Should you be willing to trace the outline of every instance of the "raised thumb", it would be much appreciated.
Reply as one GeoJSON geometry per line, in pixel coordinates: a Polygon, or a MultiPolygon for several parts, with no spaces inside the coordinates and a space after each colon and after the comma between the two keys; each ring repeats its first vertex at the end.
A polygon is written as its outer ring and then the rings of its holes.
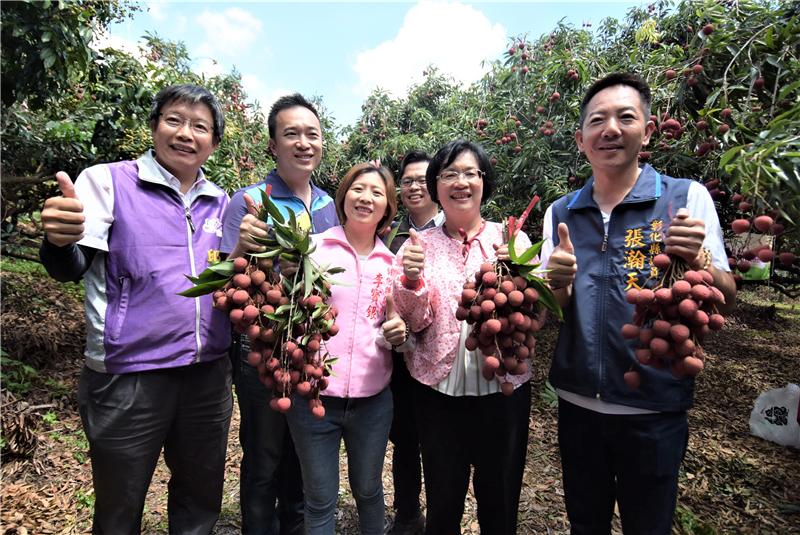
{"type": "Polygon", "coordinates": [[[56,174],[56,179],[61,193],[64,198],[69,198],[78,199],[77,195],[75,191],[74,185],[68,174],[65,172],[61,171],[56,174]]]}
{"type": "Polygon", "coordinates": [[[247,211],[250,215],[257,216],[258,214],[258,208],[255,202],[249,194],[244,193],[244,200],[246,205],[247,211]]]}
{"type": "Polygon", "coordinates": [[[572,243],[570,239],[569,232],[567,224],[562,222],[558,224],[559,247],[564,250],[570,253],[574,253],[574,248],[572,243]]]}
{"type": "Polygon", "coordinates": [[[411,241],[412,245],[418,246],[422,245],[422,243],[418,234],[416,230],[414,229],[410,229],[409,232],[409,237],[411,241]]]}
{"type": "Polygon", "coordinates": [[[386,319],[391,319],[399,315],[396,311],[393,301],[392,295],[387,295],[386,300],[386,319]]]}
{"type": "Polygon", "coordinates": [[[676,214],[676,219],[687,219],[690,215],[688,208],[684,207],[680,208],[679,208],[676,214]]]}

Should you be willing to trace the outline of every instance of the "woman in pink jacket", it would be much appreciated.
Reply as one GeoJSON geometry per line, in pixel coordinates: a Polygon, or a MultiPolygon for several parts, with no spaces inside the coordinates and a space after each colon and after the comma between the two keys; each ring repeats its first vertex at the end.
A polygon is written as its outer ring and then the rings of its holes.
{"type": "Polygon", "coordinates": [[[339,451],[342,438],[347,452],[350,484],[357,504],[361,534],[382,534],[384,526],[384,500],[381,474],[393,412],[391,392],[388,387],[392,370],[391,346],[402,348],[408,337],[405,324],[391,305],[392,282],[398,273],[394,265],[394,256],[378,237],[378,233],[388,226],[396,214],[397,204],[393,177],[386,168],[361,163],[349,170],[338,188],[335,202],[341,225],[312,237],[317,248],[312,256],[317,262],[343,267],[346,271],[334,277],[331,302],[339,311],[337,321],[341,331],[326,343],[327,352],[339,359],[334,363],[328,386],[321,398],[326,410],[322,421],[313,417],[307,403],[297,400],[287,417],[302,469],[305,498],[305,527],[308,534],[333,534],[335,529],[334,513],[339,489],[339,451]]]}
{"type": "MultiPolygon", "coordinates": [[[[486,380],[482,375],[483,354],[465,349],[465,340],[471,327],[456,318],[455,314],[465,281],[472,278],[482,263],[508,255],[500,224],[486,221],[481,217],[480,206],[491,194],[494,186],[492,166],[483,148],[475,143],[461,140],[448,143],[432,159],[426,173],[427,188],[432,199],[441,205],[445,214],[445,225],[413,234],[398,252],[397,261],[405,273],[396,281],[394,293],[398,309],[416,335],[416,348],[405,359],[414,382],[414,409],[420,437],[427,503],[426,534],[460,534],[460,525],[471,469],[474,469],[473,486],[478,507],[477,514],[482,534],[516,534],[516,519],[527,445],[530,402],[530,372],[517,376],[505,376],[516,386],[512,395],[504,396],[496,379],[486,380]]],[[[520,232],[516,241],[521,248],[530,246],[528,237],[520,232]]]]}

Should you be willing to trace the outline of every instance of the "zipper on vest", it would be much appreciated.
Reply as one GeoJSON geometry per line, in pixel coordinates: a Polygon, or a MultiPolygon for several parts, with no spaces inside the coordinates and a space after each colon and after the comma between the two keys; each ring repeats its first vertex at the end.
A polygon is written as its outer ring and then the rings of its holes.
{"type": "Polygon", "coordinates": [[[599,340],[602,340],[597,346],[598,373],[596,391],[596,399],[601,400],[601,393],[604,370],[603,356],[605,351],[605,334],[606,330],[605,326],[606,314],[606,296],[608,292],[608,260],[607,256],[608,242],[608,235],[610,230],[611,220],[610,216],[608,229],[604,233],[601,249],[602,255],[602,272],[601,279],[602,287],[600,294],[598,316],[598,332],[600,333],[599,340]]]}
{"type": "Polygon", "coordinates": [[[185,216],[188,224],[192,234],[193,233],[194,233],[196,229],[193,223],[190,211],[190,209],[188,206],[184,205],[185,212],[185,216]]]}
{"type": "MultiPolygon", "coordinates": [[[[190,207],[185,204],[185,200],[181,198],[185,213],[185,219],[187,223],[187,239],[189,263],[191,273],[195,278],[197,275],[197,269],[194,256],[193,237],[195,230],[191,216],[190,207]]],[[[195,304],[195,333],[196,353],[193,363],[199,362],[203,347],[202,341],[200,336],[201,322],[201,318],[200,297],[194,298],[195,304]]]]}

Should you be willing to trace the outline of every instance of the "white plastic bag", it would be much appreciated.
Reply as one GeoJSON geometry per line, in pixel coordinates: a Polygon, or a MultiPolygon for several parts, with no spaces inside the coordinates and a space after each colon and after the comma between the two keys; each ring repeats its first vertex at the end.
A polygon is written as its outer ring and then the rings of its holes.
{"type": "Polygon", "coordinates": [[[800,423],[798,419],[798,412],[800,408],[800,386],[790,383],[786,387],[762,392],[757,399],[749,421],[751,434],[772,441],[785,446],[800,448],[800,423]]]}

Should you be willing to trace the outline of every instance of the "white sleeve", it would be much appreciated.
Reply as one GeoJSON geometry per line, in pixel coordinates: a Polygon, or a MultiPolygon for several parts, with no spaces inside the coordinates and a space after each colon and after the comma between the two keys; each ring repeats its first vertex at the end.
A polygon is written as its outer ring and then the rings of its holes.
{"type": "Polygon", "coordinates": [[[78,198],[83,204],[85,218],[84,229],[84,236],[77,244],[108,252],[108,242],[109,230],[113,221],[114,193],[109,165],[102,164],[86,169],[80,174],[75,182],[75,191],[78,198]]]}
{"type": "Polygon", "coordinates": [[[711,253],[713,265],[722,271],[729,272],[728,258],[725,249],[723,235],[717,212],[713,200],[705,187],[701,183],[693,181],[690,185],[687,195],[687,208],[691,217],[701,219],[705,222],[706,235],[703,244],[711,253]]]}
{"type": "Polygon", "coordinates": [[[544,217],[542,235],[544,242],[540,251],[541,266],[546,267],[550,257],[554,249],[553,236],[553,229],[552,204],[546,210],[544,217]]]}

